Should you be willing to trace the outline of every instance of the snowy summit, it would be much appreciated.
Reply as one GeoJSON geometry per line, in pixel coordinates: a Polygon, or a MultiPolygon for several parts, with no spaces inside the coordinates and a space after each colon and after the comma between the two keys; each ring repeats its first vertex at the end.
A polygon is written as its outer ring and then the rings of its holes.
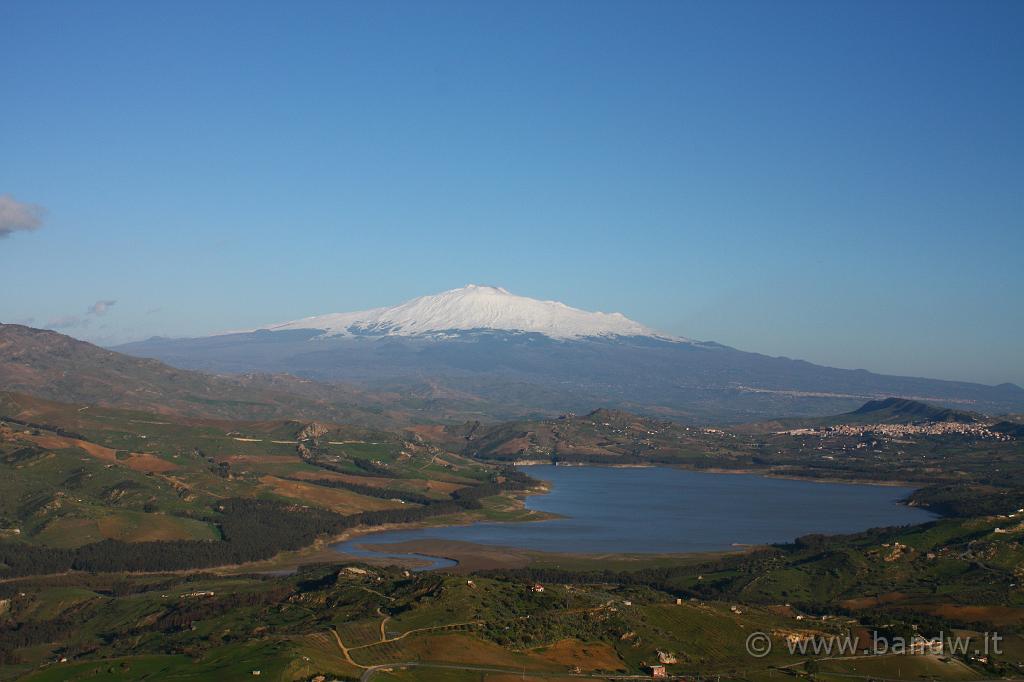
{"type": "Polygon", "coordinates": [[[320,315],[266,327],[267,330],[322,329],[327,336],[368,335],[414,336],[474,330],[488,330],[535,333],[558,339],[611,336],[648,336],[669,340],[674,338],[659,333],[618,313],[587,312],[555,301],[546,301],[515,295],[502,288],[470,284],[464,287],[416,298],[396,306],[357,312],[320,315]]]}

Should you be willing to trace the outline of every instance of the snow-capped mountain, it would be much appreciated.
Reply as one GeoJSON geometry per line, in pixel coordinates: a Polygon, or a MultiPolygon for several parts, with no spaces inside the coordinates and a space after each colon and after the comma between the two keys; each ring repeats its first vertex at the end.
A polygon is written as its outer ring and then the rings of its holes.
{"type": "Polygon", "coordinates": [[[596,407],[613,407],[695,421],[746,421],[781,415],[833,414],[858,407],[870,398],[900,396],[993,413],[1024,411],[1024,389],[1011,385],[995,386],[873,374],[867,371],[822,367],[798,360],[746,352],[711,342],[698,342],[661,334],[618,313],[587,312],[559,303],[518,296],[496,287],[470,285],[385,308],[315,316],[253,330],[191,339],[155,338],[118,347],[124,353],[158,359],[181,368],[227,373],[280,372],[316,380],[345,382],[388,395],[407,408],[453,419],[509,418],[517,415],[588,411],[596,407]]]}
{"type": "Polygon", "coordinates": [[[657,332],[618,313],[590,312],[571,307],[556,301],[544,301],[513,294],[503,288],[470,284],[463,287],[432,295],[422,296],[393,307],[387,307],[358,312],[326,314],[274,325],[264,328],[271,331],[308,329],[322,330],[325,336],[413,336],[443,334],[461,331],[491,330],[495,331],[537,333],[556,339],[574,339],[588,337],[642,336],[671,340],[675,338],[657,332]]]}

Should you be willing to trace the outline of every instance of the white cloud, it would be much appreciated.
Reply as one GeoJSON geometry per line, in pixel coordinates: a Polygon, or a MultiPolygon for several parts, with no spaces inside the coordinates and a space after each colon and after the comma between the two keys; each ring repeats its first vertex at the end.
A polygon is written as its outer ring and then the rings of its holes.
{"type": "Polygon", "coordinates": [[[38,229],[42,225],[45,210],[42,206],[17,201],[12,196],[5,194],[0,196],[0,238],[6,237],[17,231],[30,231],[38,229]]]}
{"type": "Polygon", "coordinates": [[[87,308],[84,315],[65,315],[49,320],[44,327],[52,329],[68,329],[75,328],[90,327],[92,323],[92,318],[105,316],[109,311],[117,302],[116,300],[99,300],[87,308]]]}
{"type": "Polygon", "coordinates": [[[115,300],[99,300],[87,309],[87,314],[97,316],[103,316],[118,302],[115,300]]]}

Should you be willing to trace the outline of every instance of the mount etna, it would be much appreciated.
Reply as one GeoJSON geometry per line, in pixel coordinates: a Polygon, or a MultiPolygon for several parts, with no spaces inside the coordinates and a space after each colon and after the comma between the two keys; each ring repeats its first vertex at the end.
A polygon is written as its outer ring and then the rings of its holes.
{"type": "Polygon", "coordinates": [[[1024,410],[1024,389],[1009,383],[996,386],[900,376],[821,366],[799,360],[764,355],[661,333],[617,313],[586,312],[561,303],[518,296],[498,287],[471,285],[434,295],[423,296],[399,305],[359,312],[327,314],[255,329],[200,338],[153,338],[116,347],[122,353],[159,360],[179,368],[221,373],[286,373],[308,379],[352,384],[370,391],[400,394],[407,405],[455,415],[473,414],[493,418],[590,410],[598,405],[691,421],[744,421],[773,416],[825,414],[851,409],[869,399],[898,396],[994,413],[1024,410]]]}

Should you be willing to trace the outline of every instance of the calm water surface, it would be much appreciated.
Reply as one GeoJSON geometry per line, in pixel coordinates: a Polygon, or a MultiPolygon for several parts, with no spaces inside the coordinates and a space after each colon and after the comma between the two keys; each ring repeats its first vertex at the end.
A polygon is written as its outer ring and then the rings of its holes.
{"type": "MultiPolygon", "coordinates": [[[[775,479],[754,475],[702,473],[662,467],[634,468],[527,466],[520,469],[551,484],[551,493],[528,497],[526,507],[559,515],[565,518],[531,523],[479,523],[474,525],[373,533],[334,546],[338,551],[365,556],[410,556],[397,553],[375,553],[358,546],[431,539],[454,540],[544,551],[591,553],[616,552],[631,553],[701,552],[732,549],[739,545],[785,542],[809,533],[849,533],[873,527],[921,523],[935,517],[926,511],[897,504],[914,489],[907,488],[775,479]]],[[[453,564],[447,561],[426,568],[438,568],[453,564]]]]}

